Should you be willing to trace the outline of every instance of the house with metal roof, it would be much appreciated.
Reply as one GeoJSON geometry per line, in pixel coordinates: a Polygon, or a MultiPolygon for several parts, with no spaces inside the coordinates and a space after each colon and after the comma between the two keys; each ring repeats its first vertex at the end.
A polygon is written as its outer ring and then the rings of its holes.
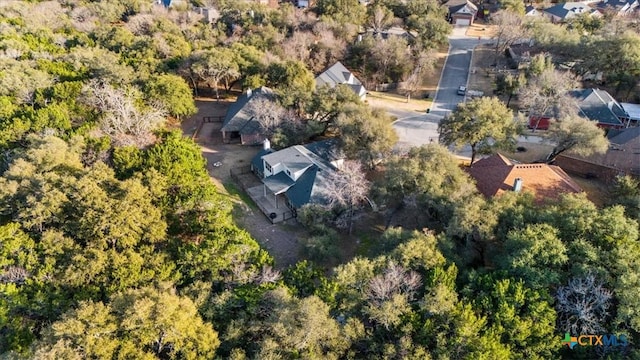
{"type": "Polygon", "coordinates": [[[640,104],[628,103],[623,103],[625,102],[621,103],[620,104],[628,116],[629,121],[627,122],[626,127],[635,126],[640,126],[640,104]]]}
{"type": "Polygon", "coordinates": [[[525,8],[525,16],[533,17],[537,17],[542,15],[541,12],[536,9],[537,8],[531,5],[527,5],[525,8]]]}
{"type": "Polygon", "coordinates": [[[332,88],[340,84],[348,85],[364,102],[367,92],[361,81],[340,62],[338,61],[333,65],[316,77],[315,81],[317,87],[325,86],[326,85],[332,88]]]}
{"type": "Polygon", "coordinates": [[[563,22],[568,20],[578,15],[584,14],[588,14],[592,16],[602,16],[602,14],[596,10],[591,8],[586,2],[567,2],[565,3],[559,3],[555,5],[548,8],[544,9],[543,14],[547,17],[554,23],[563,22]]]}
{"type": "Polygon", "coordinates": [[[480,160],[473,164],[467,171],[475,180],[478,191],[487,197],[498,196],[506,192],[531,192],[536,202],[541,203],[549,199],[556,199],[566,193],[577,193],[582,192],[580,186],[571,179],[560,167],[546,164],[521,164],[507,158],[500,154],[496,154],[480,160]]]}
{"type": "Polygon", "coordinates": [[[326,190],[331,174],[337,170],[343,161],[343,157],[338,147],[338,143],[335,139],[331,139],[303,145],[296,145],[277,151],[271,149],[268,140],[265,140],[265,147],[253,159],[251,163],[251,169],[262,182],[260,186],[248,189],[249,194],[265,213],[269,217],[274,220],[278,219],[281,213],[291,211],[295,215],[295,211],[306,204],[322,204],[327,203],[326,190]]]}
{"type": "Polygon", "coordinates": [[[262,133],[262,127],[258,120],[256,120],[251,104],[258,99],[266,99],[270,101],[275,101],[275,97],[273,91],[265,86],[252,90],[250,89],[237,98],[235,102],[231,104],[224,119],[221,130],[224,143],[239,142],[243,145],[252,145],[261,144],[264,140],[262,133]]]}
{"type": "Polygon", "coordinates": [[[388,39],[394,37],[398,37],[407,40],[407,42],[412,43],[417,36],[417,32],[408,30],[398,26],[393,26],[388,28],[377,30],[372,28],[368,28],[365,33],[359,35],[370,34],[377,38],[388,39]]]}

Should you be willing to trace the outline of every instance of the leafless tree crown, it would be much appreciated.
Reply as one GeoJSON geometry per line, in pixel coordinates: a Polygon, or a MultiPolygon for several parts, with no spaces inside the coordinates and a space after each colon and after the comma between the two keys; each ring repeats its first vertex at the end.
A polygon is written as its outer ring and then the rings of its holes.
{"type": "Polygon", "coordinates": [[[387,267],[382,274],[376,276],[369,282],[369,286],[367,292],[367,296],[372,303],[379,305],[385,301],[390,300],[394,295],[399,294],[404,296],[408,302],[413,299],[415,291],[421,286],[421,278],[419,274],[413,271],[407,271],[402,267],[392,262],[387,267]]]}
{"type": "Polygon", "coordinates": [[[559,326],[565,331],[575,334],[596,334],[603,331],[602,325],[609,314],[610,302],[612,298],[612,292],[604,287],[602,283],[597,281],[594,275],[590,274],[583,278],[572,278],[566,286],[559,288],[556,295],[559,326]]]}

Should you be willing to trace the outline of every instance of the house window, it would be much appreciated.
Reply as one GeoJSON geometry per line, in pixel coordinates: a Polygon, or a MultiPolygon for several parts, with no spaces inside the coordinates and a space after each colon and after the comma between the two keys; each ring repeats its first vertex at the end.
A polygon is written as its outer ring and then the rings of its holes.
{"type": "Polygon", "coordinates": [[[272,172],[272,170],[271,166],[267,163],[265,161],[265,167],[267,172],[272,172]]]}
{"type": "Polygon", "coordinates": [[[286,174],[290,176],[291,176],[291,172],[288,170],[286,170],[286,174]]]}

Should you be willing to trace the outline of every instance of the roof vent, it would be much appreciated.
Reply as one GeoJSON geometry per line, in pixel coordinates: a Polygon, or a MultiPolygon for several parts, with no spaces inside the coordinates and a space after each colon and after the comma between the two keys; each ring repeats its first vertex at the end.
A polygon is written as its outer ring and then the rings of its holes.
{"type": "Polygon", "coordinates": [[[523,184],[523,182],[522,178],[519,178],[519,177],[514,180],[513,191],[516,192],[521,192],[523,184]]]}

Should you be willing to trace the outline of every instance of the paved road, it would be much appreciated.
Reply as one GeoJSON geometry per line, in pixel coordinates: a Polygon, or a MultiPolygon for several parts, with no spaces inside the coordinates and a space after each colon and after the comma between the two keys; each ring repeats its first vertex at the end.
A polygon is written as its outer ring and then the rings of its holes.
{"type": "Polygon", "coordinates": [[[472,54],[474,46],[490,41],[486,39],[470,38],[465,35],[467,27],[455,27],[449,39],[450,45],[448,54],[431,110],[434,115],[443,116],[454,110],[457,104],[464,101],[464,96],[458,95],[456,90],[462,85],[467,86],[472,54]]]}
{"type": "MultiPolygon", "coordinates": [[[[450,45],[449,52],[438,87],[431,110],[429,114],[396,109],[388,109],[387,111],[398,119],[393,125],[399,137],[397,148],[405,149],[438,141],[439,134],[437,130],[439,123],[444,116],[455,108],[457,104],[464,101],[464,96],[457,95],[458,86],[467,84],[471,59],[472,49],[480,43],[488,43],[489,39],[470,38],[465,35],[467,27],[456,27],[450,37],[450,45]]],[[[528,137],[520,136],[519,143],[541,143],[543,138],[527,133],[528,137]]],[[[468,146],[454,152],[457,156],[470,157],[471,152],[468,146]]]]}
{"type": "Polygon", "coordinates": [[[450,46],[449,51],[430,113],[419,113],[394,109],[386,110],[398,119],[393,125],[399,137],[398,148],[406,148],[426,144],[438,141],[437,127],[442,117],[455,108],[459,102],[464,101],[464,97],[457,95],[457,87],[466,84],[471,60],[471,50],[480,43],[489,41],[485,39],[470,38],[465,35],[467,27],[455,27],[450,37],[450,46]]]}

